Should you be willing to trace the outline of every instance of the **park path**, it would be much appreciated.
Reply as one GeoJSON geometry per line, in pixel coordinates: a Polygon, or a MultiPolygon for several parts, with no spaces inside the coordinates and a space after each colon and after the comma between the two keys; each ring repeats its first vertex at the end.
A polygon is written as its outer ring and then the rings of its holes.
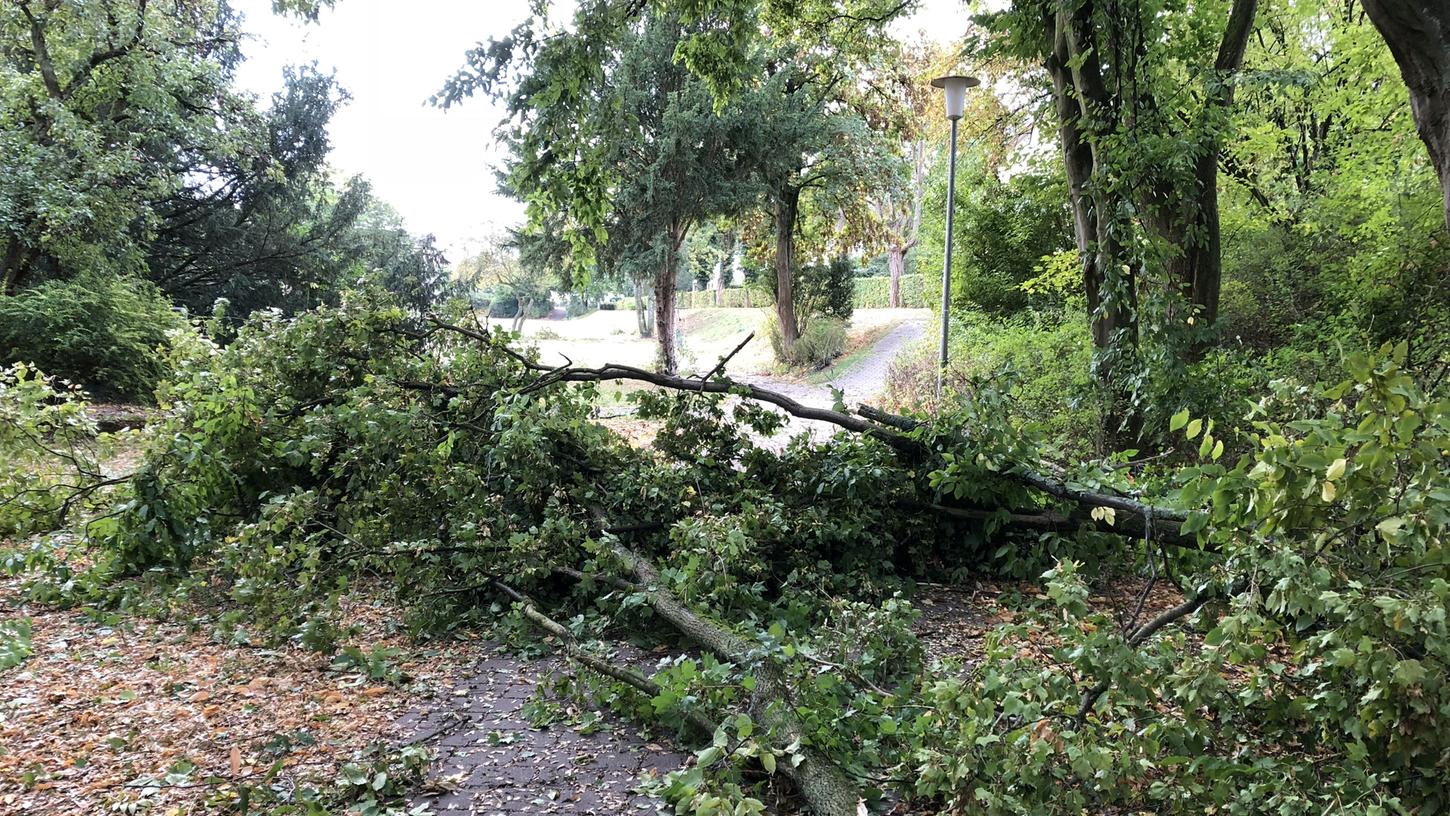
{"type": "MultiPolygon", "coordinates": [[[[608,713],[585,734],[565,720],[543,728],[534,726],[523,712],[531,698],[540,699],[539,687],[569,667],[557,656],[526,660],[495,645],[430,705],[413,710],[396,725],[399,734],[433,750],[435,757],[428,775],[428,784],[411,798],[410,805],[428,805],[433,816],[513,816],[517,814],[555,814],[611,816],[618,814],[654,814],[665,811],[664,803],[635,791],[642,776],[652,773],[662,775],[681,767],[687,758],[662,738],[645,738],[634,724],[608,713]]],[[[565,699],[556,703],[567,708],[574,704],[565,699]]],[[[628,662],[638,662],[639,655],[630,655],[628,662]]]]}
{"type": "MultiPolygon", "coordinates": [[[[815,384],[757,376],[739,377],[745,382],[784,394],[808,406],[830,409],[835,403],[831,388],[841,389],[846,404],[851,406],[874,401],[884,391],[891,365],[898,357],[926,335],[926,320],[909,320],[899,323],[873,345],[869,352],[848,369],[825,383],[815,384]]],[[[801,433],[809,433],[813,441],[821,441],[830,437],[839,428],[829,423],[791,417],[785,427],[767,441],[770,448],[781,447],[792,437],[801,433]]]]}

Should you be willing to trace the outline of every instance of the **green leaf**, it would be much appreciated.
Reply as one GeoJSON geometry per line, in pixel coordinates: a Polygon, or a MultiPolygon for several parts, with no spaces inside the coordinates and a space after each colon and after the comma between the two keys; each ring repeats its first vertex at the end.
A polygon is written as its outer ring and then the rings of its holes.
{"type": "Polygon", "coordinates": [[[1188,440],[1192,440],[1196,438],[1201,430],[1204,422],[1200,419],[1195,419],[1188,423],[1185,435],[1188,440]]]}
{"type": "Polygon", "coordinates": [[[697,765],[702,768],[710,766],[720,759],[724,755],[724,750],[719,746],[713,745],[699,752],[698,757],[697,765]]]}
{"type": "Polygon", "coordinates": [[[1170,420],[1170,432],[1176,432],[1187,424],[1189,419],[1189,411],[1185,408],[1172,416],[1170,420]]]}

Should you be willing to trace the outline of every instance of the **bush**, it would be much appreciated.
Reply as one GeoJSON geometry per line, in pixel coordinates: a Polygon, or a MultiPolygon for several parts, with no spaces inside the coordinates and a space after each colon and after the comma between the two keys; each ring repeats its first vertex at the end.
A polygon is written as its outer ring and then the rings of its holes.
{"type": "Polygon", "coordinates": [[[0,370],[0,461],[6,464],[0,471],[0,538],[52,529],[62,522],[68,503],[85,495],[73,493],[73,485],[86,483],[86,474],[100,471],[94,448],[95,425],[86,412],[85,394],[76,386],[61,383],[23,363],[16,363],[0,370]]]}
{"type": "MultiPolygon", "coordinates": [[[[676,293],[676,303],[678,308],[685,309],[717,308],[715,301],[713,288],[697,291],[680,291],[676,293]]],[[[746,290],[742,287],[731,287],[723,290],[723,296],[718,308],[747,308],[746,290]]]]}
{"type": "Polygon", "coordinates": [[[811,320],[796,342],[793,352],[789,356],[785,352],[778,319],[773,315],[767,322],[767,332],[776,359],[789,366],[816,369],[824,368],[846,351],[847,327],[845,321],[832,317],[817,317],[811,320]]]}
{"type": "Polygon", "coordinates": [[[0,365],[26,361],[54,376],[84,385],[94,394],[107,398],[150,402],[157,384],[169,374],[162,347],[168,344],[169,332],[187,327],[187,322],[152,284],[132,278],[103,275],[84,275],[68,281],[51,280],[11,296],[0,295],[0,365]]]}
{"type": "MultiPolygon", "coordinates": [[[[949,350],[949,366],[945,380],[949,391],[965,394],[973,388],[974,381],[990,381],[1009,393],[1010,420],[1018,424],[1030,424],[1076,453],[1090,451],[1097,432],[1097,414],[1093,406],[1093,384],[1090,373],[1091,346],[1085,320],[1069,320],[1059,323],[1040,323],[1017,320],[990,319],[977,313],[955,320],[949,350]]],[[[909,409],[934,401],[937,367],[937,344],[925,343],[899,357],[889,370],[886,393],[888,406],[909,409]]]]}

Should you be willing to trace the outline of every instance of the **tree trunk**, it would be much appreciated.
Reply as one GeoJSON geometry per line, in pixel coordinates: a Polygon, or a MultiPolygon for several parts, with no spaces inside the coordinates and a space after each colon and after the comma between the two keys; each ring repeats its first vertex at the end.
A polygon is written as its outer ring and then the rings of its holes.
{"type": "Polygon", "coordinates": [[[639,334],[641,338],[652,338],[652,324],[647,300],[645,295],[645,291],[641,280],[636,278],[632,281],[633,285],[635,312],[639,334]]]}
{"type": "Polygon", "coordinates": [[[527,316],[527,309],[531,304],[532,300],[518,299],[516,313],[513,318],[512,327],[512,331],[516,333],[520,332],[527,316]]]}
{"type": "Polygon", "coordinates": [[[733,231],[725,232],[723,237],[722,256],[715,280],[715,290],[714,299],[716,307],[724,307],[725,299],[726,277],[733,279],[735,252],[735,235],[733,231]]]}
{"type": "Polygon", "coordinates": [[[1440,181],[1446,224],[1450,227],[1450,5],[1443,0],[1361,0],[1365,11],[1388,45],[1408,88],[1411,108],[1419,136],[1425,144],[1440,181]]]}
{"type": "Polygon", "coordinates": [[[1099,168],[1097,155],[1090,141],[1088,130],[1105,103],[1105,93],[1095,62],[1080,56],[1084,34],[1075,27],[1089,24],[1065,11],[1049,12],[1044,22],[1053,39],[1045,63],[1054,87],[1054,100],[1059,122],[1059,136],[1069,190],[1075,241],[1082,267],[1088,317],[1095,350],[1094,373],[1103,393],[1103,433],[1099,443],[1106,448],[1118,447],[1120,429],[1137,424],[1129,419],[1129,397],[1115,370],[1116,357],[1137,345],[1136,279],[1131,267],[1122,263],[1120,246],[1110,215],[1120,209],[1102,184],[1092,183],[1099,168]]]}
{"type": "Polygon", "coordinates": [[[904,272],[906,249],[903,245],[893,243],[888,249],[888,266],[890,277],[889,308],[902,308],[901,287],[901,279],[904,272]]]}
{"type": "Polygon", "coordinates": [[[655,328],[659,346],[657,357],[657,364],[660,371],[669,374],[677,373],[679,366],[676,332],[676,287],[679,249],[687,230],[682,226],[671,227],[663,258],[656,276],[654,295],[655,328]]]}
{"type": "Polygon", "coordinates": [[[779,192],[775,208],[776,243],[775,251],[776,299],[776,313],[780,326],[783,351],[788,360],[792,356],[799,332],[793,288],[794,256],[794,229],[799,209],[800,189],[788,186],[779,192]]]}
{"type": "MultiPolygon", "coordinates": [[[[729,630],[697,614],[668,591],[658,588],[662,582],[652,564],[625,546],[615,543],[610,550],[634,575],[653,611],[698,645],[727,661],[749,670],[757,685],[751,696],[752,717],[776,730],[776,739],[784,744],[800,743],[805,730],[788,701],[795,696],[779,668],[769,659],[756,657],[757,646],[729,630]]],[[[819,816],[854,816],[865,811],[865,804],[851,779],[827,757],[810,747],[802,747],[799,764],[786,762],[776,766],[796,784],[811,811],[819,816]]]]}
{"type": "MultiPolygon", "coordinates": [[[[1180,249],[1180,254],[1166,259],[1165,268],[1170,280],[1177,281],[1183,298],[1195,312],[1194,317],[1204,325],[1212,325],[1217,319],[1222,269],[1220,224],[1217,191],[1217,176],[1221,144],[1216,136],[1209,136],[1196,160],[1190,185],[1176,179],[1163,181],[1148,197],[1143,208],[1149,226],[1161,237],[1180,249]]],[[[1204,116],[1214,116],[1232,104],[1234,92],[1231,76],[1239,71],[1257,10],[1257,0],[1234,0],[1214,66],[1215,75],[1204,108],[1204,116]]],[[[1201,345],[1195,344],[1188,352],[1191,358],[1201,352],[1201,345]]]]}
{"type": "Polygon", "coordinates": [[[0,294],[13,295],[18,292],[26,277],[36,255],[35,251],[28,251],[20,240],[11,240],[0,258],[0,282],[0,294]]]}

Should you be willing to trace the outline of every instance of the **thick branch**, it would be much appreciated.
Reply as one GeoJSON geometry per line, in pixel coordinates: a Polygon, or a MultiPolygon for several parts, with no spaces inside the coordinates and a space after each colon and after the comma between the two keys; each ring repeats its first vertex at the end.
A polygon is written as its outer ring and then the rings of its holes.
{"type": "MultiPolygon", "coordinates": [[[[582,649],[578,642],[566,628],[540,611],[534,601],[501,581],[493,580],[493,586],[508,597],[520,604],[520,609],[527,618],[540,628],[557,638],[570,659],[598,673],[624,683],[651,697],[657,697],[663,692],[660,686],[638,672],[611,664],[582,649]]],[[[683,713],[687,721],[706,736],[712,735],[717,727],[716,723],[697,711],[687,710],[683,713]]]]}
{"type": "MultiPolygon", "coordinates": [[[[790,705],[790,690],[778,667],[768,660],[761,660],[754,655],[754,647],[743,638],[699,616],[667,591],[661,588],[658,574],[649,562],[621,544],[613,543],[612,551],[639,580],[647,602],[655,612],[700,646],[739,666],[753,668],[757,684],[751,701],[759,720],[776,730],[779,739],[785,743],[801,741],[805,734],[790,705]]],[[[838,766],[808,746],[803,746],[801,764],[782,763],[777,767],[795,783],[812,810],[819,816],[857,816],[863,802],[854,784],[838,766]]]]}

